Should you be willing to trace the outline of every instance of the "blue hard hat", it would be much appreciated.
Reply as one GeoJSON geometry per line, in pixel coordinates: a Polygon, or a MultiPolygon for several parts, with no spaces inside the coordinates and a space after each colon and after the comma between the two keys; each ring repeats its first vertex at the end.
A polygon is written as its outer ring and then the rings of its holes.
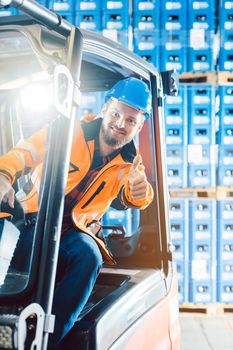
{"type": "Polygon", "coordinates": [[[119,81],[107,92],[105,98],[106,103],[110,98],[114,98],[131,106],[144,112],[145,114],[145,119],[148,119],[150,116],[152,107],[151,104],[152,99],[150,90],[147,84],[141,80],[133,77],[130,77],[119,81]]]}

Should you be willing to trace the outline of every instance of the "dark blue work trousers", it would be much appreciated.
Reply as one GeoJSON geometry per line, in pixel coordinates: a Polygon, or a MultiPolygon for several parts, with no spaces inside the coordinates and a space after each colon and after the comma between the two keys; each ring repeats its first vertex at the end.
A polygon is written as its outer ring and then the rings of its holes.
{"type": "Polygon", "coordinates": [[[102,256],[95,240],[86,234],[73,229],[71,229],[61,237],[57,271],[57,285],[55,289],[53,307],[53,314],[55,314],[55,332],[49,336],[49,349],[55,349],[68,332],[69,332],[86,303],[91,293],[100,269],[102,265],[102,256]]]}

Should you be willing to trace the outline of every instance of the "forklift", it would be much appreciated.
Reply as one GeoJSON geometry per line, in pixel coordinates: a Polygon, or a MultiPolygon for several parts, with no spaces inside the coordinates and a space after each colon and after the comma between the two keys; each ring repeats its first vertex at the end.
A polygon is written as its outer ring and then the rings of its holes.
{"type": "Polygon", "coordinates": [[[0,19],[0,157],[46,124],[49,130],[45,157],[41,165],[42,181],[38,184],[35,172],[22,174],[14,183],[15,195],[14,209],[2,200],[0,212],[0,349],[35,350],[47,350],[49,334],[53,332],[56,319],[52,312],[52,307],[64,204],[64,195],[68,173],[73,168],[69,161],[74,124],[92,101],[94,106],[117,81],[127,77],[136,77],[146,82],[151,90],[153,110],[152,117],[145,124],[140,134],[135,141],[139,146],[148,179],[154,190],[154,201],[144,210],[114,208],[114,202],[101,221],[103,239],[116,262],[114,266],[104,264],[88,302],[61,345],[64,350],[178,350],[180,342],[177,272],[172,254],[173,248],[170,235],[169,220],[169,198],[166,178],[164,117],[163,112],[164,99],[166,95],[177,95],[176,75],[171,71],[161,73],[153,66],[119,44],[98,34],[79,29],[54,12],[31,0],[0,0],[0,6],[13,6],[25,14],[0,19]],[[36,187],[39,194],[33,213],[28,213],[22,204],[30,182],[36,187]]]}

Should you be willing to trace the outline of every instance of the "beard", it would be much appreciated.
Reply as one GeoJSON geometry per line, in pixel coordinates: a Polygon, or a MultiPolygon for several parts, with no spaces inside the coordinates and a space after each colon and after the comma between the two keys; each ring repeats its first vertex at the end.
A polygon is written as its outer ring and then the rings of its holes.
{"type": "Polygon", "coordinates": [[[117,139],[113,137],[110,136],[108,131],[108,127],[106,127],[103,123],[101,127],[101,132],[104,142],[109,146],[111,146],[117,149],[122,147],[128,143],[132,140],[132,137],[124,137],[121,139],[117,139]]]}

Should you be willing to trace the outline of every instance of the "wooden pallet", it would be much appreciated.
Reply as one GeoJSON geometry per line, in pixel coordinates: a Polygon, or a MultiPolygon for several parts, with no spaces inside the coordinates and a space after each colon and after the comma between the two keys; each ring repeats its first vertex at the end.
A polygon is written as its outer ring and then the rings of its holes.
{"type": "Polygon", "coordinates": [[[219,85],[232,85],[233,87],[233,72],[223,71],[222,72],[218,72],[217,83],[219,85]]]}
{"type": "Polygon", "coordinates": [[[216,199],[219,200],[233,200],[233,188],[231,187],[217,186],[216,189],[216,199]]]}
{"type": "Polygon", "coordinates": [[[226,200],[233,201],[233,188],[231,187],[219,186],[211,188],[175,188],[169,189],[170,197],[173,199],[205,199],[226,200]]]}
{"type": "Polygon", "coordinates": [[[227,314],[228,313],[233,313],[233,304],[213,303],[206,304],[196,303],[183,303],[185,304],[181,304],[179,308],[180,312],[187,313],[194,313],[205,314],[210,316],[227,314]]]}
{"type": "Polygon", "coordinates": [[[216,85],[217,83],[217,76],[216,72],[212,71],[214,72],[185,72],[180,75],[179,76],[179,82],[185,84],[201,84],[216,85]]]}
{"type": "Polygon", "coordinates": [[[216,187],[212,188],[191,188],[169,189],[170,197],[173,199],[216,199],[216,187]]]}

